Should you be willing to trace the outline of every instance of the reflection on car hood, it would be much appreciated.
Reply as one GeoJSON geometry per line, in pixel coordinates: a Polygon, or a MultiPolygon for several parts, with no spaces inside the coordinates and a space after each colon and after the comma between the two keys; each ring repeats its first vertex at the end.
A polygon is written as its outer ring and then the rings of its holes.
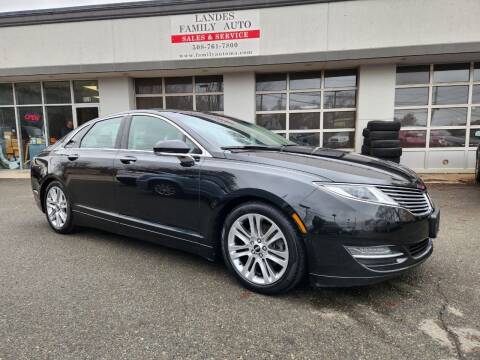
{"type": "Polygon", "coordinates": [[[305,172],[319,176],[319,181],[327,181],[351,183],[409,186],[416,187],[424,187],[423,182],[413,171],[401,165],[388,161],[384,161],[374,158],[338,150],[299,146],[289,146],[279,150],[242,150],[229,152],[226,156],[231,159],[265,164],[305,172]]]}

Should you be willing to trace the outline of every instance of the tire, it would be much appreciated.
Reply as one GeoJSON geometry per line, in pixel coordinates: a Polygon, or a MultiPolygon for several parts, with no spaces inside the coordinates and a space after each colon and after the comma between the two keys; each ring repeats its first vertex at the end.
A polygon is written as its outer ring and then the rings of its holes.
{"type": "Polygon", "coordinates": [[[387,158],[400,157],[402,154],[402,148],[371,148],[370,153],[373,156],[381,158],[387,158]]]}
{"type": "Polygon", "coordinates": [[[361,152],[362,155],[370,155],[370,147],[366,145],[362,145],[361,152]]]}
{"type": "Polygon", "coordinates": [[[43,203],[48,223],[53,230],[58,233],[65,234],[70,233],[74,230],[71,206],[67,192],[63,184],[58,181],[53,181],[46,187],[43,203]],[[61,214],[64,214],[65,218],[64,220],[61,214]]]}
{"type": "Polygon", "coordinates": [[[243,286],[255,292],[266,294],[277,294],[286,292],[292,289],[304,278],[306,267],[306,257],[303,242],[296,228],[288,218],[278,209],[270,205],[259,202],[249,202],[236,207],[226,218],[223,226],[221,243],[223,256],[226,266],[243,286]],[[256,230],[251,237],[250,224],[250,216],[254,221],[260,218],[260,226],[265,236],[272,225],[275,232],[269,236],[267,240],[278,236],[279,238],[268,245],[266,241],[256,237],[256,230]],[[238,229],[240,224],[244,228],[243,234],[238,229]],[[238,233],[242,235],[243,240],[239,238],[238,233]],[[242,246],[234,250],[233,246],[242,246]],[[277,255],[270,251],[277,251],[277,255]]]}
{"type": "Polygon", "coordinates": [[[401,143],[400,140],[369,140],[369,146],[372,148],[397,148],[401,147],[401,143]]]}
{"type": "Polygon", "coordinates": [[[397,121],[369,121],[366,127],[372,131],[399,131],[401,126],[401,123],[397,121]]]}
{"type": "Polygon", "coordinates": [[[397,131],[372,131],[368,129],[364,129],[363,131],[363,135],[364,137],[369,139],[370,140],[398,140],[399,138],[399,132],[397,131]]]}

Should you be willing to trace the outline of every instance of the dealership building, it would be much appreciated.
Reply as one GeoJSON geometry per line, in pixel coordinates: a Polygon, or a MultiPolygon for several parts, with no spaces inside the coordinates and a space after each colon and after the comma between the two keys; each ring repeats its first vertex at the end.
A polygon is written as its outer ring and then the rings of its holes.
{"type": "Polygon", "coordinates": [[[296,0],[241,0],[219,1],[161,0],[40,10],[0,13],[0,169],[27,169],[33,156],[74,128],[93,118],[131,109],[162,108],[217,112],[259,124],[301,144],[360,152],[363,143],[362,132],[369,120],[401,120],[400,140],[403,148],[402,163],[420,172],[473,172],[476,151],[480,138],[480,0],[296,0]]]}

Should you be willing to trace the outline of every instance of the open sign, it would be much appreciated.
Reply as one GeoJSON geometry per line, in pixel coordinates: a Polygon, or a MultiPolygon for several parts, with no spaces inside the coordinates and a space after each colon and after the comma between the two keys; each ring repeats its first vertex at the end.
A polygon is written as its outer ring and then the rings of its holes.
{"type": "Polygon", "coordinates": [[[24,120],[30,122],[37,122],[41,120],[41,114],[33,112],[29,112],[24,115],[24,120]]]}

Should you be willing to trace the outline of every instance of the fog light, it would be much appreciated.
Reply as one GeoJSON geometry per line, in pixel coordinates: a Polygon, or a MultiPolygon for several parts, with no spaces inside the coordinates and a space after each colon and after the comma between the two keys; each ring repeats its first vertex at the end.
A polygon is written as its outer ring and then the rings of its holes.
{"type": "Polygon", "coordinates": [[[348,252],[355,258],[371,259],[380,258],[386,258],[395,257],[403,255],[403,253],[395,251],[391,247],[387,246],[381,246],[361,247],[345,246],[348,252]]]}

